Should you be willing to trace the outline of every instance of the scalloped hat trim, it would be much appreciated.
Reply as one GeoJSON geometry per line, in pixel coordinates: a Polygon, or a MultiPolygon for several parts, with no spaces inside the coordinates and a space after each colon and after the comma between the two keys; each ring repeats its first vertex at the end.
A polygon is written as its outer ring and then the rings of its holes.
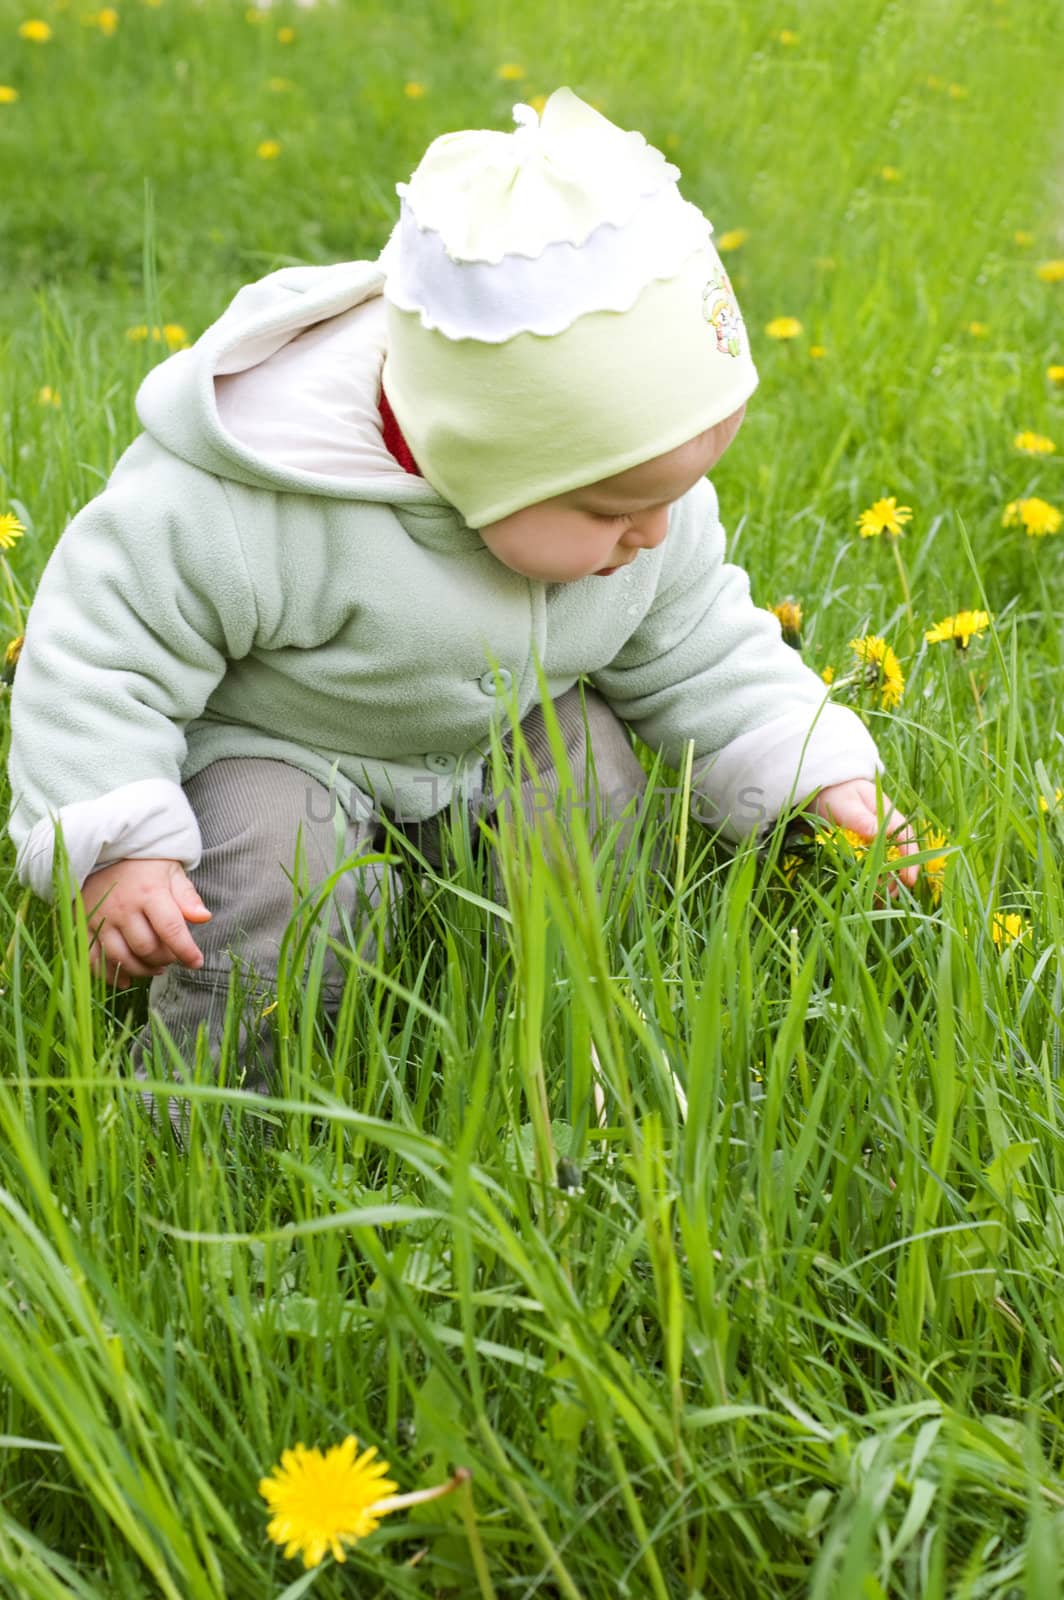
{"type": "Polygon", "coordinates": [[[508,255],[496,264],[452,260],[440,235],[433,230],[420,228],[404,200],[401,218],[379,261],[387,274],[384,292],[391,303],[403,311],[418,313],[423,328],[439,331],[451,340],[470,339],[499,344],[525,331],[548,337],[561,333],[581,316],[598,311],[627,311],[650,281],[674,276],[692,253],[704,247],[713,228],[697,207],[683,200],[673,183],[641,201],[626,224],[601,223],[580,246],[564,241],[548,244],[536,259],[508,255]]]}

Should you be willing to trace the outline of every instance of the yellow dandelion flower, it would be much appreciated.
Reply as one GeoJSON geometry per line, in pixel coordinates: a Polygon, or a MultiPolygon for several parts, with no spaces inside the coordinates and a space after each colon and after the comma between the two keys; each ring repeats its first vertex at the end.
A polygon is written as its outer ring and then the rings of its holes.
{"type": "Polygon", "coordinates": [[[8,642],[4,651],[2,663],[0,663],[0,682],[9,687],[13,684],[16,669],[23,645],[24,635],[20,635],[8,642]]]}
{"type": "Polygon", "coordinates": [[[376,1447],[370,1447],[356,1457],[357,1439],[349,1435],[341,1444],[324,1452],[299,1445],[284,1451],[272,1474],[259,1481],[259,1491],[273,1516],[266,1529],[268,1539],[284,1547],[285,1557],[302,1556],[305,1568],[317,1567],[329,1552],[339,1564],[346,1560],[345,1548],[375,1531],[382,1517],[395,1510],[443,1497],[470,1479],[469,1469],[461,1468],[444,1484],[401,1495],[394,1493],[398,1485],[387,1478],[388,1463],[375,1459],[376,1447]]]}
{"type": "Polygon", "coordinates": [[[88,14],[82,19],[85,25],[97,27],[101,33],[108,37],[112,36],[117,30],[119,22],[119,13],[113,8],[107,7],[97,12],[88,14]]]}
{"type": "Polygon", "coordinates": [[[910,521],[912,516],[912,509],[907,506],[898,506],[894,495],[876,501],[871,507],[865,509],[857,520],[861,538],[875,537],[885,533],[892,538],[902,535],[904,525],[910,521]]]}
{"type": "Polygon", "coordinates": [[[796,854],[788,854],[783,856],[780,862],[780,869],[788,884],[793,885],[796,877],[804,864],[804,858],[796,854]]]}
{"type": "Polygon", "coordinates": [[[1021,915],[1014,913],[999,913],[994,913],[991,931],[994,942],[999,948],[1025,939],[1030,929],[1021,915]]]}
{"type": "MultiPolygon", "coordinates": [[[[945,874],[949,859],[947,855],[942,854],[929,858],[923,865],[924,878],[931,895],[933,904],[938,905],[941,899],[945,874]]],[[[936,830],[929,830],[921,845],[923,850],[942,850],[948,843],[947,834],[936,830]]]]}
{"type": "Polygon", "coordinates": [[[424,97],[427,91],[423,83],[412,80],[404,84],[403,92],[406,97],[412,100],[416,100],[424,97]]]}
{"type": "Polygon", "coordinates": [[[825,346],[814,344],[809,347],[808,353],[810,358],[814,360],[819,360],[824,358],[828,352],[825,346]]]}
{"type": "Polygon", "coordinates": [[[1015,436],[1013,442],[1015,449],[1028,454],[1048,454],[1055,453],[1056,447],[1053,440],[1043,435],[1030,431],[1022,431],[1015,436]]]}
{"type": "Polygon", "coordinates": [[[776,36],[779,43],[786,47],[792,47],[798,44],[800,36],[796,31],[786,28],[778,31],[776,36]]]}
{"type": "Polygon", "coordinates": [[[500,65],[497,75],[503,82],[516,82],[522,80],[526,75],[525,67],[517,63],[507,62],[500,65]]]}
{"type": "Polygon", "coordinates": [[[39,19],[30,19],[23,22],[18,29],[19,36],[24,40],[38,44],[47,42],[52,38],[53,30],[47,22],[39,19]]]}
{"type": "Polygon", "coordinates": [[[956,83],[950,83],[947,90],[950,97],[956,100],[964,99],[968,97],[969,91],[966,86],[956,83]]]}
{"type": "Polygon", "coordinates": [[[18,91],[13,86],[5,85],[0,85],[0,104],[14,104],[19,98],[18,91]]]}
{"type": "Polygon", "coordinates": [[[248,23],[253,25],[265,23],[268,19],[266,12],[263,10],[255,8],[248,8],[245,12],[245,19],[248,23]]]}
{"type": "Polygon", "coordinates": [[[740,227],[726,231],[716,242],[716,247],[719,253],[728,253],[737,250],[743,246],[749,237],[748,230],[740,227]]]}
{"type": "Polygon", "coordinates": [[[61,404],[61,400],[59,392],[50,386],[45,385],[39,389],[37,398],[40,405],[59,408],[61,404]]]}
{"type": "Polygon", "coordinates": [[[282,1453],[280,1465],[259,1483],[259,1491],[273,1514],[266,1535],[277,1544],[284,1545],[287,1558],[301,1554],[306,1568],[316,1567],[330,1551],[337,1562],[345,1562],[344,1544],[351,1544],[373,1532],[385,1512],[381,1505],[399,1486],[387,1478],[388,1463],[374,1460],[376,1448],[372,1446],[356,1457],[357,1439],[349,1435],[342,1444],[323,1452],[298,1445],[282,1453]]]}
{"type": "Polygon", "coordinates": [[[803,614],[801,605],[789,596],[783,600],[766,608],[780,621],[783,638],[796,647],[799,641],[803,614]]]}
{"type": "Polygon", "coordinates": [[[679,148],[681,142],[679,136],[674,132],[670,132],[665,135],[664,144],[665,148],[675,151],[679,148]]]}
{"type": "Polygon", "coordinates": [[[1034,234],[1026,230],[1016,230],[1013,234],[1013,240],[1016,245],[1022,248],[1027,248],[1033,245],[1034,241],[1034,234]]]}
{"type": "Polygon", "coordinates": [[[256,148],[256,155],[261,160],[267,161],[277,159],[281,152],[282,146],[278,140],[271,138],[260,141],[256,148]]]}
{"type": "Polygon", "coordinates": [[[144,324],[132,326],[126,329],[126,337],[130,342],[141,343],[150,340],[154,343],[165,342],[171,350],[187,346],[189,341],[186,331],[180,324],[167,324],[162,327],[154,326],[150,328],[144,324]]]}
{"type": "Polygon", "coordinates": [[[989,332],[989,325],[983,321],[973,320],[967,324],[966,330],[970,336],[977,338],[985,338],[989,332]]]}
{"type": "Polygon", "coordinates": [[[1046,283],[1052,284],[1064,282],[1064,257],[1043,262],[1037,269],[1037,275],[1040,280],[1046,283]]]}
{"type": "Polygon", "coordinates": [[[830,685],[833,683],[835,676],[835,670],[833,666],[828,663],[822,670],[820,675],[825,684],[830,685]]]}
{"type": "Polygon", "coordinates": [[[1039,809],[1043,814],[1048,813],[1052,809],[1056,809],[1064,798],[1064,789],[1057,787],[1055,790],[1052,804],[1045,796],[1039,795],[1039,809]]]}
{"type": "Polygon", "coordinates": [[[0,550],[11,550],[14,545],[25,533],[25,527],[13,512],[0,514],[0,550]]]}
{"type": "Polygon", "coordinates": [[[1046,375],[1049,381],[1055,384],[1064,384],[1064,364],[1050,364],[1046,370],[1046,375]]]}
{"type": "Polygon", "coordinates": [[[546,94],[539,94],[528,98],[527,102],[538,114],[542,115],[547,103],[548,97],[546,94]]]}
{"type": "Polygon", "coordinates": [[[880,176],[884,182],[898,182],[901,178],[901,170],[894,166],[890,165],[885,165],[880,168],[880,176]]]}
{"type": "Polygon", "coordinates": [[[986,631],[990,623],[989,614],[984,611],[972,611],[968,610],[950,616],[935,624],[924,636],[927,642],[944,642],[953,640],[958,648],[966,650],[972,638],[986,631]]]}
{"type": "Polygon", "coordinates": [[[802,324],[798,319],[792,316],[780,316],[771,320],[765,327],[766,334],[774,340],[787,341],[795,338],[802,333],[802,324]]]}
{"type": "Polygon", "coordinates": [[[849,647],[865,667],[864,682],[869,686],[878,688],[883,708],[891,708],[899,703],[904,693],[904,680],[897,657],[891,648],[881,636],[868,636],[849,641],[849,647]]]}
{"type": "Polygon", "coordinates": [[[1040,497],[1030,497],[1010,503],[1006,508],[1002,520],[1003,526],[1012,526],[1019,522],[1030,537],[1042,537],[1056,533],[1064,521],[1064,514],[1040,497]]]}
{"type": "Polygon", "coordinates": [[[293,43],[296,37],[296,30],[290,26],[283,26],[277,30],[276,37],[279,43],[286,45],[293,43]]]}
{"type": "Polygon", "coordinates": [[[868,853],[868,842],[853,829],[835,827],[826,829],[818,829],[815,837],[818,844],[828,849],[837,850],[840,845],[844,845],[850,854],[860,860],[868,853]]]}
{"type": "Polygon", "coordinates": [[[926,86],[930,89],[934,91],[940,90],[943,86],[942,80],[936,75],[927,75],[926,82],[926,86]]]}

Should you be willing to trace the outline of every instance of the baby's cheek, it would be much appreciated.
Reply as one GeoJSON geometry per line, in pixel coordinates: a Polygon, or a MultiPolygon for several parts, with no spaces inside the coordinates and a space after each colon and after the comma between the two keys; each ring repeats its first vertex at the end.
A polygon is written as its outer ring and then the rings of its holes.
{"type": "Polygon", "coordinates": [[[558,555],[554,553],[555,541],[548,535],[532,535],[524,530],[490,531],[481,535],[492,554],[507,567],[523,576],[541,580],[552,574],[558,564],[558,555]]]}
{"type": "Polygon", "coordinates": [[[504,527],[481,530],[481,538],[491,553],[507,566],[513,566],[519,560],[525,543],[516,531],[504,527]]]}

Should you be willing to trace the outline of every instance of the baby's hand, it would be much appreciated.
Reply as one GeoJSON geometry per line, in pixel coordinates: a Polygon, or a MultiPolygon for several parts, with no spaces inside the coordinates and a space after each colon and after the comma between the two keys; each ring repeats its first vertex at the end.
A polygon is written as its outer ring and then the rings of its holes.
{"type": "Polygon", "coordinates": [[[89,962],[94,972],[103,970],[109,983],[125,988],[133,977],[155,976],[176,960],[191,968],[200,968],[204,960],[185,923],[207,921],[211,916],[178,860],[160,858],[126,859],[98,869],[86,878],[81,891],[90,931],[94,933],[89,962]]]}
{"type": "MultiPolygon", "coordinates": [[[[864,839],[871,841],[877,834],[881,825],[876,808],[876,785],[867,779],[854,779],[822,788],[806,808],[840,827],[850,829],[864,839]]],[[[917,846],[914,833],[906,818],[896,811],[887,796],[883,793],[884,824],[892,841],[899,846],[917,846]]],[[[915,885],[919,869],[917,865],[898,869],[898,875],[910,890],[915,885]]],[[[896,895],[898,882],[892,877],[889,884],[889,893],[896,895]]]]}

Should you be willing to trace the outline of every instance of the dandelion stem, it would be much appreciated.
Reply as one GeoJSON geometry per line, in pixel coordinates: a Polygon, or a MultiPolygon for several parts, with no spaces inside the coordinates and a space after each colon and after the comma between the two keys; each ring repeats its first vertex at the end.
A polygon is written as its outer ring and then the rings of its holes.
{"type": "Polygon", "coordinates": [[[472,1475],[468,1468],[459,1468],[447,1482],[424,1489],[385,1497],[374,1503],[372,1507],[373,1512],[380,1515],[411,1506],[437,1500],[449,1494],[469,1481],[472,1475]]]}
{"type": "Polygon", "coordinates": [[[908,620],[911,630],[915,628],[915,621],[912,607],[909,583],[901,555],[898,538],[893,538],[890,543],[898,573],[908,620]]]}
{"type": "Polygon", "coordinates": [[[985,720],[980,693],[976,684],[973,669],[969,667],[968,676],[976,708],[984,757],[989,759],[988,743],[985,728],[985,720]]]}

